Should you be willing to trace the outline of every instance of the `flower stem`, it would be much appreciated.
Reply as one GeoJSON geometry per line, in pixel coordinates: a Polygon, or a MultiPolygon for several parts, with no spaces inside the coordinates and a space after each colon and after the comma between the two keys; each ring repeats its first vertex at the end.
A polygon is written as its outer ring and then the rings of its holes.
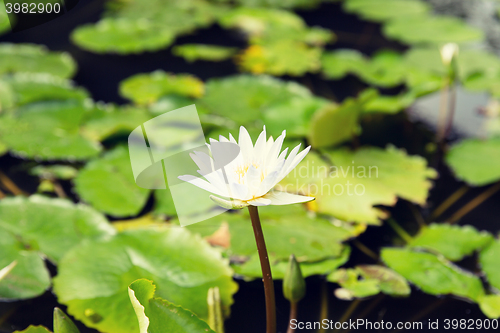
{"type": "Polygon", "coordinates": [[[298,302],[291,302],[290,305],[290,314],[289,323],[287,331],[287,333],[292,333],[296,331],[294,330],[290,324],[292,320],[293,319],[297,319],[298,302]]]}
{"type": "Polygon", "coordinates": [[[266,318],[267,322],[266,327],[266,333],[276,333],[276,312],[274,288],[269,259],[260,220],[257,207],[255,206],[248,206],[249,211],[258,251],[262,271],[265,295],[266,309],[266,318]]]}

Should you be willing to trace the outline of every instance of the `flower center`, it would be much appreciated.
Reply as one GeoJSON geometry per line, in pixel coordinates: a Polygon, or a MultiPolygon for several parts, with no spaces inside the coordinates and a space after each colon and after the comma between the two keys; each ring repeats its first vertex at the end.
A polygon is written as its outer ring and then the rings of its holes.
{"type": "Polygon", "coordinates": [[[234,173],[236,177],[236,179],[239,184],[243,184],[246,173],[247,175],[248,170],[251,165],[260,171],[260,181],[264,181],[262,180],[264,179],[266,174],[265,170],[259,170],[260,167],[261,166],[254,162],[253,163],[244,165],[239,165],[234,169],[234,173]]]}

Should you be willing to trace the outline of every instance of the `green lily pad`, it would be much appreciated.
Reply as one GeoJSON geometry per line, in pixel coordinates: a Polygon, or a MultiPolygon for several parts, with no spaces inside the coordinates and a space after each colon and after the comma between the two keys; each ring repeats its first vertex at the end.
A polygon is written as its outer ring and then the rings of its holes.
{"type": "Polygon", "coordinates": [[[260,44],[256,45],[252,45],[238,55],[237,61],[239,66],[242,71],[250,72],[256,74],[266,73],[276,76],[288,75],[295,76],[301,76],[308,72],[315,72],[320,68],[321,64],[320,59],[322,51],[321,47],[316,47],[310,46],[301,41],[283,39],[283,40],[260,44]]]}
{"type": "Polygon", "coordinates": [[[493,240],[493,236],[486,232],[478,232],[473,226],[460,226],[444,224],[432,224],[424,229],[415,237],[409,245],[414,248],[421,248],[442,254],[446,258],[452,261],[456,261],[461,260],[464,256],[471,255],[474,251],[482,249],[486,246],[493,240]]]}
{"type": "Polygon", "coordinates": [[[321,60],[322,62],[322,67],[323,71],[327,78],[330,78],[335,80],[340,79],[346,75],[350,73],[357,73],[359,69],[359,71],[365,70],[368,66],[366,58],[358,51],[350,49],[341,49],[333,51],[324,53],[321,60]]]}
{"type": "MultiPolygon", "coordinates": [[[[311,262],[305,261],[300,263],[303,278],[315,275],[324,275],[333,271],[347,262],[351,252],[349,247],[345,245],[340,256],[333,258],[329,258],[319,261],[311,262]]],[[[258,278],[262,278],[262,272],[259,259],[258,254],[253,254],[245,263],[232,265],[236,275],[242,275],[246,280],[250,280],[258,278]]],[[[283,279],[287,269],[288,264],[286,260],[278,260],[273,256],[270,257],[272,275],[274,280],[283,279]]]]}
{"type": "Polygon", "coordinates": [[[101,149],[99,142],[86,139],[79,132],[79,125],[81,117],[86,111],[86,107],[82,101],[69,100],[67,101],[56,101],[32,103],[16,109],[12,112],[2,115],[0,123],[0,140],[14,153],[23,157],[34,157],[49,160],[63,159],[80,160],[89,158],[98,154],[101,149]]]}
{"type": "Polygon", "coordinates": [[[229,118],[239,124],[245,124],[256,120],[261,119],[263,110],[273,104],[286,101],[296,97],[311,97],[310,91],[306,88],[294,82],[288,82],[267,76],[238,75],[219,79],[211,79],[206,84],[206,93],[204,97],[199,100],[199,103],[211,113],[229,118]]]}
{"type": "Polygon", "coordinates": [[[44,263],[43,257],[57,263],[67,251],[85,239],[95,239],[108,237],[116,232],[102,215],[89,207],[81,205],[75,205],[66,200],[58,199],[52,199],[37,195],[33,195],[29,198],[17,197],[3,199],[0,203],[0,246],[2,255],[0,259],[0,267],[6,266],[16,259],[17,263],[12,270],[0,283],[0,298],[7,299],[23,299],[35,297],[43,293],[50,286],[50,275],[44,263]]]}
{"type": "Polygon", "coordinates": [[[38,326],[30,325],[29,327],[22,331],[15,331],[15,333],[51,333],[48,329],[42,326],[38,326]]]}
{"type": "Polygon", "coordinates": [[[321,109],[312,116],[311,122],[308,133],[308,138],[310,143],[313,148],[320,148],[333,146],[351,139],[360,132],[358,119],[363,107],[364,103],[372,98],[375,94],[366,94],[358,99],[347,98],[341,105],[329,104],[321,109]]]}
{"type": "Polygon", "coordinates": [[[89,97],[88,93],[82,88],[78,87],[74,87],[70,81],[49,74],[29,73],[18,73],[11,76],[4,77],[3,80],[12,89],[14,101],[17,106],[40,101],[65,100],[73,100],[82,101],[89,97]]]}
{"type": "Polygon", "coordinates": [[[308,133],[309,124],[314,114],[327,105],[332,105],[332,103],[325,99],[314,96],[315,97],[302,98],[298,97],[274,104],[265,109],[262,115],[264,123],[266,124],[266,132],[275,137],[279,136],[285,128],[287,137],[305,137],[308,133]]]}
{"type": "Polygon", "coordinates": [[[428,43],[439,44],[454,42],[458,43],[462,42],[479,41],[484,38],[483,32],[479,29],[469,26],[461,19],[453,17],[441,16],[420,15],[418,16],[409,16],[391,20],[386,23],[383,27],[384,34],[388,37],[405,43],[412,44],[428,43]]]}
{"type": "Polygon", "coordinates": [[[45,73],[64,78],[70,78],[75,74],[77,67],[76,63],[68,53],[64,52],[50,52],[44,45],[26,44],[18,44],[4,43],[0,45],[0,74],[21,72],[40,73],[45,73]]]}
{"type": "Polygon", "coordinates": [[[394,96],[382,95],[378,95],[366,102],[363,106],[363,113],[376,113],[395,114],[401,111],[406,109],[413,104],[416,98],[415,94],[411,91],[394,96]]]}
{"type": "Polygon", "coordinates": [[[322,0],[237,0],[236,2],[249,7],[261,7],[284,8],[292,8],[309,9],[314,8],[320,4],[322,0]]]}
{"type": "Polygon", "coordinates": [[[349,300],[356,298],[363,298],[375,295],[381,292],[394,296],[408,296],[411,290],[406,280],[400,275],[392,270],[382,266],[376,265],[360,265],[353,269],[340,269],[326,276],[328,281],[337,283],[343,288],[335,290],[335,295],[339,298],[349,300]]]}
{"type": "Polygon", "coordinates": [[[131,166],[129,154],[127,148],[123,146],[119,146],[101,157],[91,161],[82,169],[74,180],[76,191],[81,199],[89,203],[98,210],[110,215],[120,217],[137,215],[140,212],[149,196],[150,191],[142,188],[136,185],[131,166]]]}
{"type": "Polygon", "coordinates": [[[207,293],[210,287],[219,287],[224,310],[227,314],[232,301],[232,296],[237,289],[237,285],[232,279],[232,272],[227,261],[222,259],[219,251],[211,247],[198,236],[193,235],[184,228],[172,227],[152,230],[133,230],[122,232],[110,240],[97,242],[88,242],[75,248],[64,257],[58,268],[58,275],[54,280],[54,290],[60,302],[68,306],[68,312],[86,325],[102,332],[131,333],[139,331],[139,326],[127,290],[131,283],[140,278],[146,278],[155,281],[157,288],[157,295],[192,311],[199,317],[206,320],[208,316],[207,293]]]}
{"type": "MultiPolygon", "coordinates": [[[[359,234],[360,230],[354,226],[340,222],[333,224],[326,219],[309,217],[303,207],[297,205],[284,208],[279,206],[263,207],[260,211],[263,232],[265,236],[269,255],[277,260],[288,261],[290,254],[294,254],[300,262],[311,261],[318,261],[328,258],[341,256],[343,246],[341,242],[359,234]]],[[[232,214],[227,213],[219,215],[208,220],[186,227],[192,231],[207,237],[219,230],[223,224],[227,223],[230,240],[230,246],[227,250],[227,254],[234,257],[240,257],[251,256],[257,253],[257,249],[249,216],[246,211],[232,214]]]]}
{"type": "Polygon", "coordinates": [[[230,58],[237,52],[237,48],[231,47],[227,47],[215,45],[201,44],[184,44],[172,47],[172,53],[177,56],[182,57],[189,62],[193,62],[198,60],[211,61],[222,61],[230,58]]]}
{"type": "Polygon", "coordinates": [[[428,294],[437,295],[443,295],[450,294],[476,301],[485,294],[479,277],[460,269],[444,259],[430,253],[416,252],[408,249],[388,248],[384,248],[381,252],[381,258],[387,265],[405,278],[428,294]]]}
{"type": "Polygon", "coordinates": [[[483,271],[492,287],[493,287],[500,291],[500,243],[497,239],[487,247],[480,252],[480,263],[483,271]]]}
{"type": "Polygon", "coordinates": [[[430,9],[430,5],[422,1],[416,0],[348,0],[343,2],[343,7],[346,12],[356,14],[366,20],[381,22],[389,20],[411,16],[427,14],[430,9]]]}
{"type": "Polygon", "coordinates": [[[498,319],[500,316],[500,295],[497,295],[494,294],[490,295],[485,295],[479,299],[479,304],[480,308],[485,315],[489,318],[494,319],[498,319]]]}
{"type": "Polygon", "coordinates": [[[204,92],[204,85],[202,81],[195,77],[187,74],[182,74],[174,75],[160,71],[156,71],[149,74],[138,74],[123,80],[120,84],[119,90],[122,96],[131,100],[138,104],[150,104],[155,102],[161,97],[170,94],[175,94],[190,97],[201,97],[204,92]]]}
{"type": "Polygon", "coordinates": [[[98,141],[102,141],[116,134],[122,134],[129,135],[131,131],[153,117],[146,109],[132,106],[121,106],[97,104],[91,111],[87,112],[80,127],[80,131],[82,135],[92,140],[98,141]]]}
{"type": "Polygon", "coordinates": [[[462,180],[473,186],[483,186],[500,180],[500,138],[491,138],[486,140],[472,139],[467,139],[451,147],[445,157],[447,163],[453,171],[458,179],[462,180]]]}
{"type": "Polygon", "coordinates": [[[99,53],[116,53],[120,54],[139,53],[146,51],[156,51],[167,47],[172,44],[175,38],[174,32],[162,28],[160,24],[144,19],[106,18],[95,24],[89,24],[81,26],[74,30],[71,36],[74,43],[87,50],[99,53]]]}
{"type": "Polygon", "coordinates": [[[381,219],[387,217],[386,213],[374,205],[395,205],[398,197],[423,205],[426,201],[428,192],[433,184],[429,181],[437,176],[436,171],[427,167],[425,159],[418,156],[409,156],[402,150],[389,146],[386,150],[373,147],[363,147],[354,152],[344,148],[326,152],[326,156],[333,164],[329,164],[315,153],[309,153],[303,161],[280,183],[281,187],[290,192],[297,192],[317,197],[314,203],[315,209],[321,213],[330,214],[342,220],[379,225],[381,219]]]}
{"type": "MultiPolygon", "coordinates": [[[[0,34],[3,34],[11,30],[11,25],[4,5],[0,7],[0,34]]],[[[3,0],[1,1],[3,5],[3,0]]]]}
{"type": "Polygon", "coordinates": [[[30,173],[43,179],[58,179],[67,180],[75,178],[78,172],[78,170],[71,166],[67,165],[51,165],[47,166],[39,165],[31,169],[30,173]]]}
{"type": "Polygon", "coordinates": [[[185,309],[159,297],[154,297],[156,286],[150,281],[143,278],[133,282],[129,287],[129,295],[137,317],[139,321],[141,333],[160,333],[164,332],[181,333],[195,333],[208,332],[214,333],[207,324],[190,311],[185,309]]]}

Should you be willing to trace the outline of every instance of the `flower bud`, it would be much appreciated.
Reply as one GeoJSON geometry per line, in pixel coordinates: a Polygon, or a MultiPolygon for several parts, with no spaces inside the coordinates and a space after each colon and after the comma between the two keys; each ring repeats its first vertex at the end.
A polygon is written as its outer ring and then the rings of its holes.
{"type": "Polygon", "coordinates": [[[297,261],[293,253],[290,257],[287,269],[284,276],[283,285],[283,291],[284,297],[290,301],[290,302],[295,303],[299,301],[304,297],[306,292],[306,288],[305,279],[303,278],[299,263],[297,261]]]}
{"type": "Polygon", "coordinates": [[[445,66],[449,66],[452,62],[454,57],[455,58],[458,56],[459,48],[457,44],[455,43],[446,43],[440,50],[441,57],[442,61],[445,66]]]}

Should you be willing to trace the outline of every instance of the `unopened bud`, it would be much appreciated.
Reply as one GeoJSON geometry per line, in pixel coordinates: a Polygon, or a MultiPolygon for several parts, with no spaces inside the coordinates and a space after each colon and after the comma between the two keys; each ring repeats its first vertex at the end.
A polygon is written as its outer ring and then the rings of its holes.
{"type": "Polygon", "coordinates": [[[304,297],[306,292],[306,288],[305,279],[303,278],[299,263],[297,261],[293,253],[290,257],[287,269],[284,276],[283,285],[283,291],[284,297],[290,301],[290,302],[295,303],[299,301],[304,297]]]}
{"type": "Polygon", "coordinates": [[[449,66],[452,62],[453,58],[457,57],[459,52],[459,48],[457,44],[455,43],[446,43],[440,50],[441,57],[442,61],[445,66],[449,66]]]}

